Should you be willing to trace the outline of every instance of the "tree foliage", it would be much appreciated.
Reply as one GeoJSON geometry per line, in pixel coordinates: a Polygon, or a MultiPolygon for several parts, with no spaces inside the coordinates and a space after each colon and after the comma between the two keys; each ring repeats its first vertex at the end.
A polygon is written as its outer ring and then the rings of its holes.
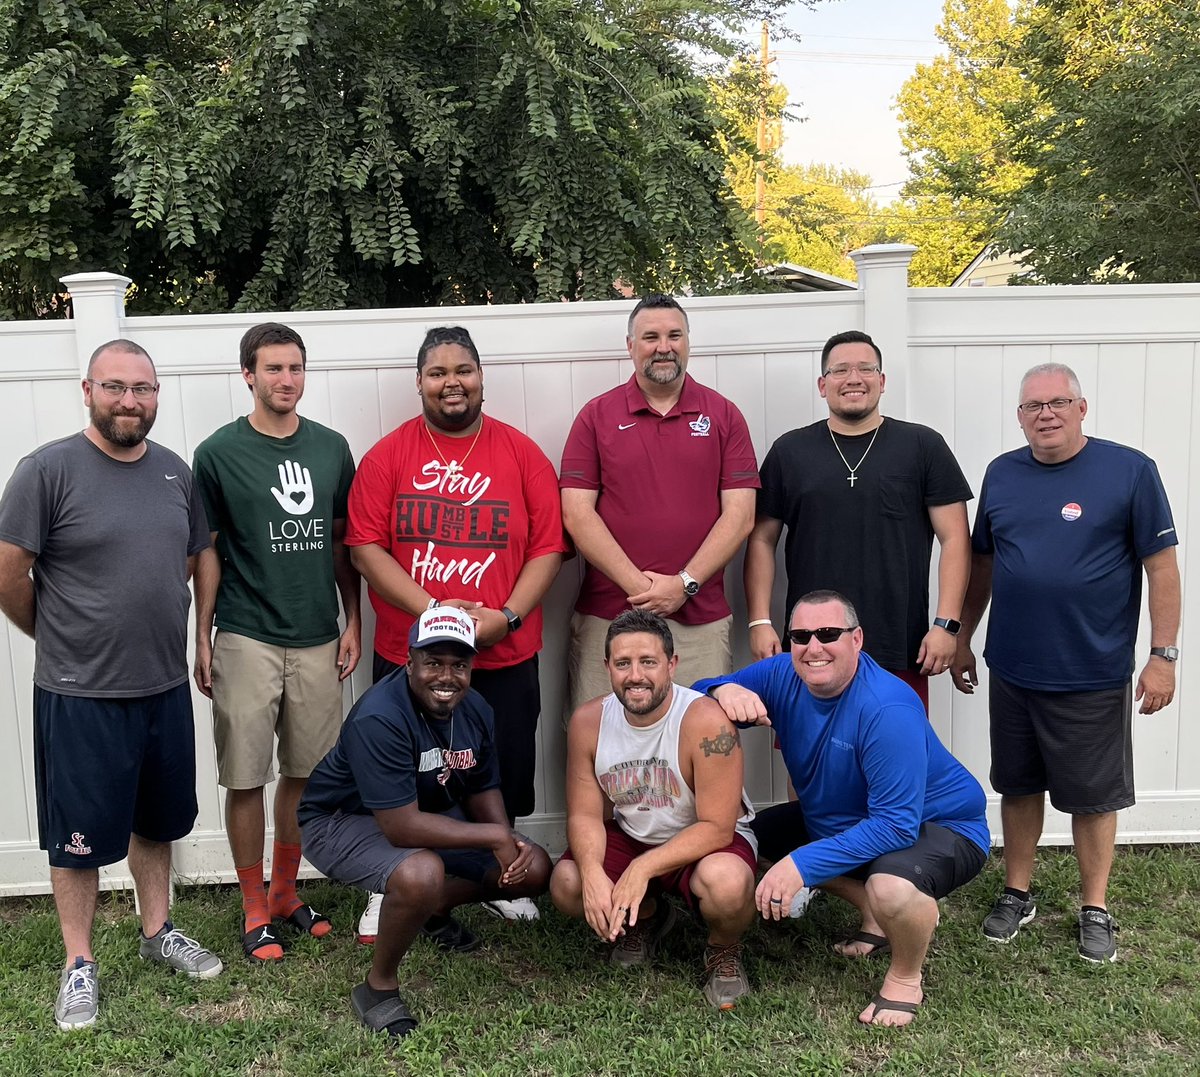
{"type": "Polygon", "coordinates": [[[907,239],[918,246],[909,278],[918,285],[947,285],[995,236],[1015,196],[1029,182],[1030,166],[1016,157],[1014,125],[1036,111],[1035,93],[1014,57],[1024,31],[1007,0],[947,0],[937,34],[947,51],[928,64],[920,64],[897,96],[902,142],[911,171],[897,210],[907,239]]]}
{"type": "Polygon", "coordinates": [[[756,238],[759,260],[764,263],[789,262],[853,280],[857,272],[847,253],[859,247],[893,238],[870,192],[871,178],[866,174],[826,164],[785,165],[780,154],[782,124],[788,109],[787,90],[756,62],[736,62],[724,77],[714,83],[714,96],[727,121],[722,140],[728,163],[727,173],[735,195],[749,217],[755,213],[758,198],[756,184],[760,166],[764,177],[763,222],[756,238]],[[756,138],[760,114],[766,116],[766,146],[762,152],[757,151],[756,138]]]}
{"type": "Polygon", "coordinates": [[[1020,55],[1031,81],[1038,87],[1042,109],[1018,123],[1020,162],[1031,170],[1031,179],[1014,201],[1012,213],[997,237],[1014,250],[1026,251],[1023,260],[1041,281],[1065,283],[1100,279],[1162,282],[1200,279],[1200,19],[1195,0],[1127,0],[1111,5],[1078,0],[1042,0],[1030,11],[1020,55]]]}
{"type": "Polygon", "coordinates": [[[61,274],[92,269],[123,271],[137,282],[136,310],[283,309],[602,297],[621,278],[637,288],[705,287],[745,267],[749,258],[726,182],[715,113],[697,56],[730,51],[740,21],[775,16],[788,0],[219,0],[150,5],[138,0],[0,0],[0,132],[0,200],[0,315],[26,316],[55,311],[61,274]]]}

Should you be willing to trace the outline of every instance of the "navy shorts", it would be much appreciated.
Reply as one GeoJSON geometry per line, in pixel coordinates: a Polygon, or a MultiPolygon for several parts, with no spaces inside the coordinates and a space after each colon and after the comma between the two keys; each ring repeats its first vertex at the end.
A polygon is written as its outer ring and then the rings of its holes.
{"type": "Polygon", "coordinates": [[[991,785],[1001,795],[1017,797],[1048,793],[1053,807],[1061,812],[1074,815],[1113,812],[1135,804],[1132,737],[1132,685],[1091,691],[1051,692],[1021,688],[992,674],[989,687],[991,754],[991,785]]]}
{"type": "Polygon", "coordinates": [[[34,687],[34,753],[40,847],[47,851],[50,865],[63,868],[96,868],[114,863],[126,857],[131,833],[153,842],[170,842],[185,837],[193,828],[197,814],[195,740],[190,685],[186,683],[147,697],[100,699],[65,695],[34,687]]]}
{"type": "MultiPolygon", "coordinates": [[[[422,849],[393,846],[383,832],[373,814],[356,814],[337,811],[331,814],[321,814],[303,823],[301,828],[303,856],[327,878],[376,893],[383,893],[394,870],[406,859],[422,849]]],[[[483,848],[430,849],[442,860],[446,874],[483,885],[489,872],[499,875],[500,865],[492,850],[483,848]]],[[[465,820],[462,810],[452,810],[443,814],[465,820]]]]}
{"type": "MultiPolygon", "coordinates": [[[[939,824],[927,822],[920,825],[917,840],[913,845],[884,854],[853,870],[845,872],[843,876],[865,882],[871,875],[882,874],[900,877],[910,882],[920,891],[939,901],[978,875],[986,861],[986,853],[971,840],[939,824]]],[[[751,825],[759,839],[761,857],[775,863],[810,841],[799,802],[790,802],[766,809],[758,814],[751,825]]]]}

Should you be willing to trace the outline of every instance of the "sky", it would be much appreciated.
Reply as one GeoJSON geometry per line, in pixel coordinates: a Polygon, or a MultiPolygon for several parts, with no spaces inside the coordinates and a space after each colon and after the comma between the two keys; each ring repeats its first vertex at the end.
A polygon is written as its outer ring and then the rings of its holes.
{"type": "Polygon", "coordinates": [[[868,173],[872,178],[876,196],[882,203],[896,196],[908,172],[902,153],[894,99],[918,62],[927,62],[944,50],[935,33],[945,0],[824,0],[812,10],[797,8],[786,22],[801,34],[800,40],[772,40],[769,51],[776,56],[772,72],[788,89],[793,112],[805,118],[803,122],[785,124],[783,154],[786,163],[829,163],[868,173]]]}

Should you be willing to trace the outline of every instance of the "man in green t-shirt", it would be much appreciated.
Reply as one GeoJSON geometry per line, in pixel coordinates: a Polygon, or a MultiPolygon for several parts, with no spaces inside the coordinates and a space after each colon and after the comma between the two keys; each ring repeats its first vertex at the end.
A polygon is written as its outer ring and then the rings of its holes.
{"type": "Polygon", "coordinates": [[[248,329],[239,345],[242,375],[253,396],[253,412],[213,432],[196,450],[194,468],[214,542],[196,569],[197,633],[195,681],[212,700],[219,783],[226,789],[226,826],[244,903],[243,949],[252,962],[280,960],[284,949],[275,924],[286,923],[318,937],[328,934],[331,922],[297,897],[296,880],[301,853],[296,810],[310,772],[336,741],[342,720],[342,682],[352,673],[360,658],[360,583],[343,542],[348,494],[355,464],[343,436],[296,413],[305,383],[306,352],[299,334],[283,324],[267,322],[248,329]],[[279,779],[274,797],[274,840],[269,898],[264,881],[265,786],[274,780],[275,736],[278,740],[279,779]],[[346,622],[339,628],[338,594],[346,622]]]}

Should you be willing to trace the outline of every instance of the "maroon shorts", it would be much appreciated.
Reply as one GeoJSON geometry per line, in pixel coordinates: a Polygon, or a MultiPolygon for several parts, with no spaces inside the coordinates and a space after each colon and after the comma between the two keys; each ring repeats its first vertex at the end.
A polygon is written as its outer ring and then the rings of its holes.
{"type": "MultiPolygon", "coordinates": [[[[607,839],[603,867],[610,880],[616,882],[634,859],[655,847],[641,842],[627,835],[614,820],[606,820],[605,824],[607,839]]],[[[648,894],[673,893],[681,897],[690,909],[698,906],[690,886],[690,880],[696,866],[694,862],[652,879],[648,894]]],[[[757,857],[752,847],[743,835],[735,833],[732,841],[725,847],[714,852],[731,853],[741,858],[748,866],[753,877],[757,872],[757,857]]],[[[571,850],[567,849],[559,860],[574,860],[571,850]]]]}

